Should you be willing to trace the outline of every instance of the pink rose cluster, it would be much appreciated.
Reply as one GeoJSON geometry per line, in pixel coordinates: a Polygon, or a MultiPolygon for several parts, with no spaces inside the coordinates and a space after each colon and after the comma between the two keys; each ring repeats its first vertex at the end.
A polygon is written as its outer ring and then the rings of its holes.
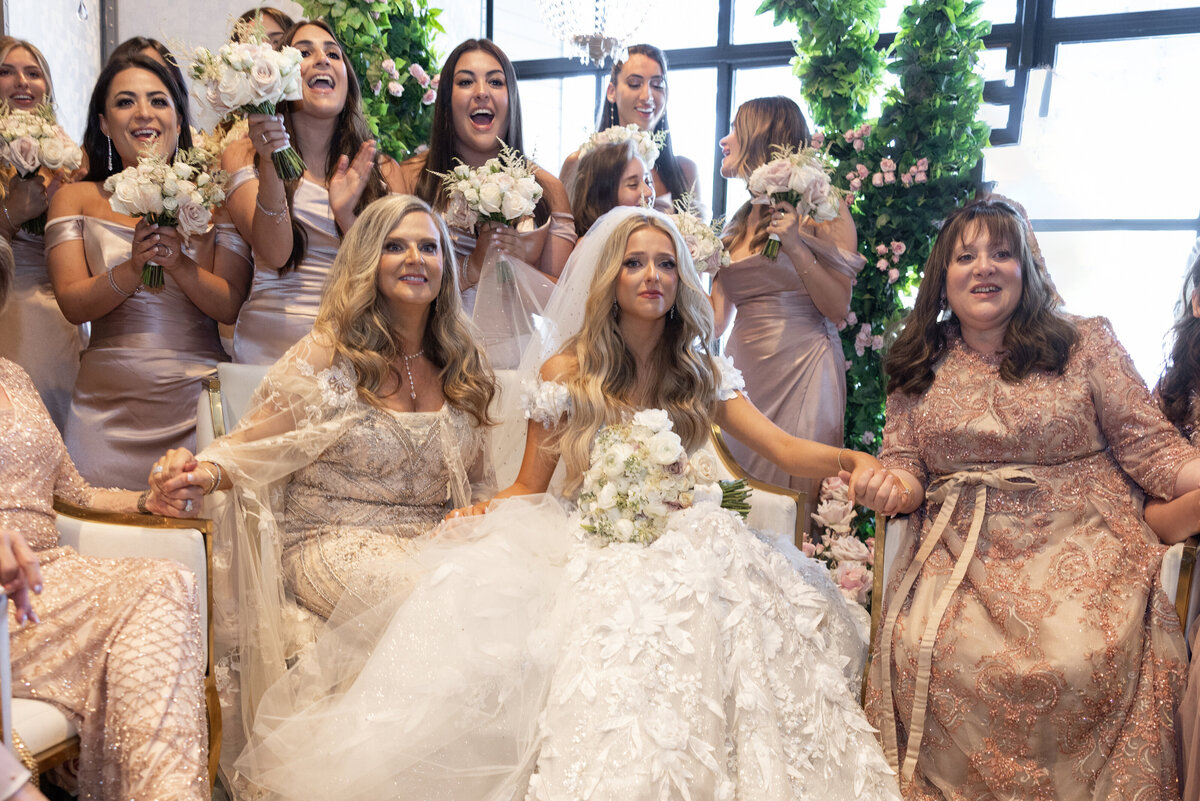
{"type": "Polygon", "coordinates": [[[843,135],[844,140],[853,147],[856,152],[860,152],[864,150],[865,146],[865,138],[871,133],[872,127],[868,124],[864,124],[858,128],[846,131],[843,135]]]}
{"type": "MultiPolygon", "coordinates": [[[[929,160],[925,157],[921,158],[905,172],[898,175],[902,186],[909,187],[916,183],[925,183],[928,179],[929,160]]],[[[873,186],[878,187],[895,183],[897,179],[897,164],[893,159],[884,157],[880,162],[880,169],[871,176],[871,182],[873,186]]]]}
{"type": "Polygon", "coordinates": [[[880,244],[876,246],[875,253],[880,257],[877,261],[875,266],[881,272],[887,272],[888,284],[894,284],[899,278],[900,274],[898,268],[892,265],[898,265],[901,257],[907,250],[905,243],[898,241],[893,241],[888,245],[880,244]]]}
{"type": "Polygon", "coordinates": [[[866,349],[870,348],[871,350],[878,351],[884,347],[884,340],[883,335],[874,333],[871,323],[867,322],[862,324],[855,338],[854,346],[856,354],[861,357],[865,354],[866,349]]]}
{"type": "Polygon", "coordinates": [[[863,605],[867,604],[873,583],[874,538],[862,542],[851,532],[851,524],[857,514],[849,500],[848,487],[840,478],[833,477],[824,479],[821,485],[817,512],[811,516],[822,530],[820,541],[803,543],[802,549],[805,554],[826,564],[836,585],[847,600],[863,605]]]}

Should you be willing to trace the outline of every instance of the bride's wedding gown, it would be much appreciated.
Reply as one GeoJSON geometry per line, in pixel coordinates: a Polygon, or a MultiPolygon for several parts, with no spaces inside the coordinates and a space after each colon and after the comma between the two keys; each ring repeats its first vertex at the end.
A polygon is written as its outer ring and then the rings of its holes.
{"type": "MultiPolygon", "coordinates": [[[[852,615],[824,568],[793,549],[787,556],[758,539],[736,515],[708,501],[672,514],[663,534],[651,544],[606,544],[581,529],[579,514],[546,495],[503,500],[490,514],[445,525],[424,547],[369,580],[406,588],[370,609],[337,609],[319,642],[264,698],[239,769],[274,798],[303,799],[535,800],[784,799],[898,799],[894,777],[856,699],[865,649],[852,615]]],[[[561,409],[534,409],[533,418],[557,419],[561,409]]],[[[562,394],[543,390],[534,395],[552,406],[562,394]]]]}

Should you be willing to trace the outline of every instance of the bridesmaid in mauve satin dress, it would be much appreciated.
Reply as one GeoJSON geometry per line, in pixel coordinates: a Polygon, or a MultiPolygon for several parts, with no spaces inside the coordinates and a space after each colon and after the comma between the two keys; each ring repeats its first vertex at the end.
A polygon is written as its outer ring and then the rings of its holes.
{"type": "MultiPolygon", "coordinates": [[[[743,372],[751,401],[773,422],[792,435],[840,447],[846,398],[845,362],[836,325],[848,312],[853,280],[866,261],[856,250],[858,237],[846,208],[838,219],[823,224],[802,223],[796,210],[786,203],[772,207],[746,203],[736,213],[726,227],[725,243],[735,261],[716,275],[712,296],[719,332],[724,330],[734,307],[737,312],[726,350],[743,372]],[[782,249],[774,262],[760,254],[769,232],[780,236],[782,249]]],[[[751,172],[771,158],[773,145],[807,146],[809,131],[799,107],[786,97],[752,99],[739,108],[730,134],[721,140],[723,177],[747,179],[751,172]]],[[[807,493],[812,506],[818,482],[790,477],[742,444],[731,440],[729,444],[736,458],[753,476],[807,493]]],[[[807,528],[810,518],[801,510],[807,528]]]]}
{"type": "Polygon", "coordinates": [[[92,321],[92,337],[82,359],[65,430],[66,445],[85,479],[103,486],[144,487],[149,466],[165,449],[194,446],[196,406],[203,376],[214,374],[216,363],[224,359],[217,332],[217,322],[233,322],[248,288],[250,268],[247,248],[218,211],[213,230],[185,245],[175,228],[159,227],[113,212],[102,181],[108,176],[137,163],[139,152],[148,147],[163,155],[191,146],[186,95],[159,63],[139,54],[110,62],[101,73],[91,98],[84,147],[90,167],[86,180],[60,188],[51,201],[46,236],[48,264],[58,303],[72,322],[92,321]],[[157,292],[141,286],[142,265],[151,260],[164,266],[165,286],[157,292]]]}
{"type": "MultiPolygon", "coordinates": [[[[14,173],[0,192],[0,236],[10,243],[15,259],[15,275],[8,305],[0,314],[0,357],[7,358],[21,366],[31,377],[56,426],[62,430],[79,366],[79,355],[86,340],[86,333],[65,319],[54,297],[47,271],[42,236],[21,229],[22,224],[43,214],[59,182],[58,178],[50,179],[47,172],[24,180],[14,173]]],[[[52,82],[45,60],[40,51],[28,41],[0,36],[0,102],[14,109],[29,111],[53,100],[52,82]]]]}
{"type": "Polygon", "coordinates": [[[233,361],[248,364],[272,364],[313,327],[327,275],[345,232],[367,204],[399,188],[398,166],[394,160],[378,153],[363,114],[358,80],[336,37],[323,21],[300,21],[285,33],[281,41],[301,51],[302,100],[289,102],[278,116],[250,114],[248,137],[230,142],[221,159],[231,178],[227,191],[229,216],[253,250],[254,276],[249,296],[239,314],[234,336],[233,361]],[[302,155],[306,168],[302,178],[289,186],[283,182],[271,166],[271,153],[289,143],[302,155]]]}

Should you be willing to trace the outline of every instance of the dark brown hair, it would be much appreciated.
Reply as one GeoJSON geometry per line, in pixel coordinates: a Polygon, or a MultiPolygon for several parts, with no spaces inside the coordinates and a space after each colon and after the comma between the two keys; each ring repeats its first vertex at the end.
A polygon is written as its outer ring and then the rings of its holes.
{"type": "MultiPolygon", "coordinates": [[[[693,187],[688,184],[673,149],[666,112],[665,111],[652,132],[664,136],[654,168],[675,199],[693,191],[693,187]]],[[[668,65],[666,54],[659,48],[648,44],[636,44],[628,48],[628,55],[641,55],[653,59],[661,69],[665,81],[667,77],[668,65]]],[[[597,130],[602,131],[620,123],[618,114],[615,104],[607,99],[606,93],[597,120],[597,130]]],[[[626,62],[614,62],[610,75],[610,82],[615,88],[622,70],[626,62]]]]}
{"type": "Polygon", "coordinates": [[[1173,340],[1170,354],[1163,373],[1157,386],[1160,403],[1167,418],[1189,439],[1194,432],[1189,420],[1191,396],[1200,386],[1200,319],[1193,312],[1193,300],[1200,291],[1200,254],[1188,270],[1179,300],[1176,306],[1176,320],[1169,337],[1173,340]]]}
{"type": "Polygon", "coordinates": [[[237,23],[251,23],[263,17],[271,18],[285,33],[294,26],[295,22],[291,17],[279,9],[267,5],[246,10],[237,18],[231,40],[240,41],[241,32],[237,23]]]}
{"type": "Polygon", "coordinates": [[[158,53],[165,63],[167,70],[182,90],[186,98],[188,91],[188,86],[174,54],[163,43],[156,39],[142,36],[136,36],[128,39],[118,45],[109,56],[108,62],[120,60],[133,55],[145,55],[144,50],[153,50],[158,53]]]}
{"type": "MultiPolygon", "coordinates": [[[[342,154],[351,159],[355,157],[363,143],[373,138],[363,111],[360,85],[352,64],[343,44],[325,20],[298,20],[287,31],[279,43],[279,47],[292,44],[300,29],[307,26],[315,26],[326,32],[341,50],[346,71],[347,91],[345,103],[337,118],[334,136],[326,156],[325,165],[326,187],[342,154]]],[[[371,175],[355,207],[355,214],[360,213],[371,202],[387,194],[388,190],[377,160],[371,167],[371,175]]],[[[292,215],[291,219],[293,247],[288,259],[278,272],[285,273],[296,268],[303,262],[307,248],[307,233],[292,215]]],[[[300,150],[301,137],[293,124],[292,115],[296,101],[290,101],[282,110],[285,127],[297,150],[300,150]]],[[[295,184],[286,185],[286,197],[290,213],[294,208],[295,184]]]]}
{"type": "Polygon", "coordinates": [[[95,182],[104,181],[107,177],[124,169],[119,160],[114,160],[112,168],[108,168],[108,138],[100,128],[100,119],[106,111],[107,94],[114,78],[119,74],[129,69],[141,69],[151,73],[163,84],[171,98],[180,128],[178,138],[178,148],[187,150],[193,146],[192,142],[188,100],[185,89],[172,76],[169,70],[157,61],[140,53],[140,49],[132,54],[110,59],[98,77],[89,102],[87,119],[82,148],[87,158],[88,170],[85,180],[95,182]]]}
{"type": "Polygon", "coordinates": [[[1000,376],[1006,382],[1015,383],[1037,369],[1059,374],[1065,370],[1071,350],[1078,337],[1075,325],[1059,308],[1061,302],[1046,276],[1035,261],[1030,244],[1031,233],[1021,214],[1006,201],[990,197],[972,201],[951,213],[944,222],[926,264],[916,301],[902,331],[884,359],[884,367],[888,377],[887,392],[900,391],[915,395],[925,392],[934,380],[933,366],[946,348],[948,327],[957,325],[952,310],[948,321],[940,320],[946,291],[947,272],[955,251],[975,226],[982,226],[991,242],[1007,242],[1022,269],[1022,293],[1004,336],[1005,355],[1000,366],[1000,376]]]}
{"type": "MultiPolygon", "coordinates": [[[[740,151],[735,167],[736,177],[746,180],[754,170],[771,160],[775,148],[782,147],[797,149],[809,146],[810,134],[806,120],[798,105],[788,97],[774,96],[751,99],[738,108],[732,126],[740,151]]],[[[737,211],[729,221],[723,238],[727,248],[731,247],[745,236],[751,204],[748,200],[737,211]]],[[[756,231],[750,234],[749,248],[756,251],[766,242],[769,217],[764,215],[756,231]]]]}
{"type": "Polygon", "coordinates": [[[632,139],[621,142],[601,145],[579,159],[578,168],[572,179],[570,203],[578,236],[584,236],[596,220],[617,205],[621,177],[630,160],[638,156],[632,139]]]}

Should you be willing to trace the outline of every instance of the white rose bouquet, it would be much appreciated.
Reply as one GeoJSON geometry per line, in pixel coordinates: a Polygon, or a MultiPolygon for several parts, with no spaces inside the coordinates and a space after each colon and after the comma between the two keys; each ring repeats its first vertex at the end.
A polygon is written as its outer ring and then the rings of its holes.
{"type": "Polygon", "coordinates": [[[542,189],[536,180],[534,167],[512,148],[503,146],[498,157],[487,160],[481,167],[475,168],[461,163],[448,173],[435,173],[441,178],[449,200],[445,217],[447,224],[472,231],[481,220],[520,227],[526,218],[531,218],[542,195],[542,189]]]}
{"type": "Polygon", "coordinates": [[[830,570],[832,579],[847,600],[867,606],[874,579],[873,568],[875,555],[873,538],[863,542],[854,535],[851,525],[857,514],[849,498],[848,487],[839,477],[823,479],[819,492],[817,512],[810,516],[822,530],[820,542],[804,542],[803,550],[809,556],[825,563],[830,570]]]}
{"type": "MultiPolygon", "coordinates": [[[[832,165],[824,152],[810,147],[797,150],[777,146],[773,159],[752,172],[747,183],[756,204],[767,204],[773,202],[789,202],[802,214],[817,222],[827,222],[837,218],[842,200],[842,194],[831,182],[832,165]]],[[[780,239],[771,233],[762,253],[773,261],[779,253],[780,239]]]]}
{"type": "Polygon", "coordinates": [[[731,264],[731,258],[720,237],[720,232],[723,226],[722,219],[716,219],[710,224],[706,224],[692,211],[694,204],[691,195],[685,195],[675,201],[675,209],[673,214],[669,215],[678,229],[699,272],[714,275],[721,269],[731,264]]]}
{"type": "Polygon", "coordinates": [[[612,126],[602,131],[592,134],[589,138],[579,149],[579,157],[581,158],[601,146],[611,144],[616,144],[631,140],[634,142],[636,151],[648,170],[653,168],[666,137],[666,131],[652,133],[642,130],[635,123],[624,126],[612,126]]]}
{"type": "MultiPolygon", "coordinates": [[[[205,48],[197,48],[192,55],[191,74],[196,81],[194,93],[198,101],[220,115],[257,113],[274,114],[279,103],[303,98],[300,71],[301,53],[296,49],[287,45],[276,51],[261,32],[250,30],[244,34],[244,41],[223,45],[215,54],[205,48]]],[[[287,182],[300,178],[305,168],[302,158],[289,144],[272,153],[272,161],[279,177],[287,182]]]]}
{"type": "MultiPolygon", "coordinates": [[[[28,179],[42,169],[68,174],[82,166],[82,150],[56,122],[53,111],[47,104],[30,111],[14,109],[0,102],[0,165],[9,165],[22,179],[28,179]]],[[[45,213],[23,223],[22,229],[39,235],[44,231],[45,213]]]]}
{"type": "MultiPolygon", "coordinates": [[[[138,165],[107,177],[103,188],[110,193],[110,206],[117,213],[135,217],[145,217],[150,223],[177,228],[185,241],[208,230],[212,209],[224,202],[225,172],[211,169],[208,153],[196,148],[177,152],[174,164],[157,154],[147,153],[139,157],[138,165]]],[[[164,284],[163,267],[148,261],[142,270],[142,282],[148,289],[160,289],[164,284]]]]}
{"type": "MultiPolygon", "coordinates": [[[[714,466],[706,463],[702,457],[692,464],[666,412],[661,410],[643,410],[624,423],[607,426],[598,432],[592,450],[590,467],[585,473],[579,500],[582,528],[609,542],[634,542],[648,545],[662,535],[670,512],[690,507],[698,496],[697,480],[711,480],[714,466]]],[[[721,505],[739,512],[744,517],[748,510],[745,481],[721,482],[721,505]]]]}

